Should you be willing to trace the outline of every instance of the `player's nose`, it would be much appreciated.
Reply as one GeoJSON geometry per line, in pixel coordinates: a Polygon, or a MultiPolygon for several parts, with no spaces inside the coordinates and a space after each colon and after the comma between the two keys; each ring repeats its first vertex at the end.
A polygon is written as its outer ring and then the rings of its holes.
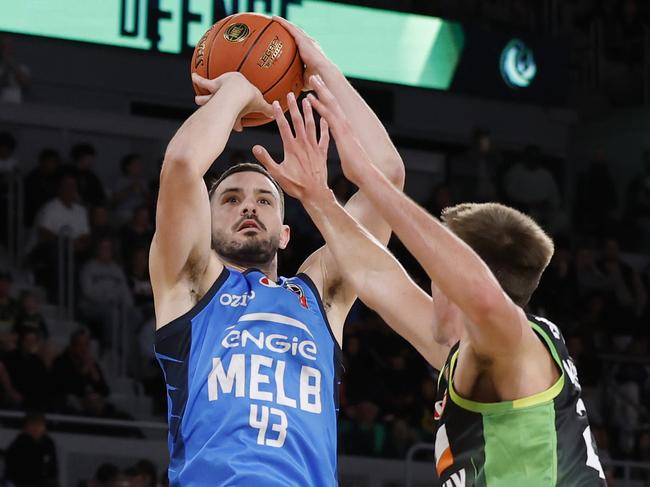
{"type": "Polygon", "coordinates": [[[248,199],[243,202],[241,209],[241,212],[242,216],[246,214],[256,214],[257,212],[256,205],[255,207],[255,202],[249,199],[248,199]]]}

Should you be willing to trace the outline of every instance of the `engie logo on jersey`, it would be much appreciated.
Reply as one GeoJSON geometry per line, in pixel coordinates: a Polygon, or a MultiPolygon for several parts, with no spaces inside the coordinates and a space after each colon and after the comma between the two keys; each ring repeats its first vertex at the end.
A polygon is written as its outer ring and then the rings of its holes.
{"type": "Polygon", "coordinates": [[[221,348],[219,355],[212,358],[212,368],[207,379],[208,401],[213,402],[225,397],[242,399],[257,402],[249,404],[249,426],[256,431],[257,444],[278,448],[283,446],[290,428],[290,410],[295,409],[313,414],[322,414],[322,375],[316,363],[318,351],[314,336],[306,324],[292,317],[274,313],[249,313],[241,316],[234,325],[227,327],[219,344],[221,348]]]}

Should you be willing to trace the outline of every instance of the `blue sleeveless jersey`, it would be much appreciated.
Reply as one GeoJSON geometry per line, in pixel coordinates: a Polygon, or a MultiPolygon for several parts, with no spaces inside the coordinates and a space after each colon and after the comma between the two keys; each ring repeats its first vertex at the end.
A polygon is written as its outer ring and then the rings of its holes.
{"type": "Polygon", "coordinates": [[[324,487],[337,485],[336,472],[338,389],[341,351],[332,334],[318,293],[309,277],[302,274],[290,279],[282,278],[276,283],[257,270],[250,270],[243,273],[225,268],[214,285],[192,310],[157,331],[155,349],[167,386],[170,460],[169,477],[171,487],[213,486],[262,487],[324,487]]]}

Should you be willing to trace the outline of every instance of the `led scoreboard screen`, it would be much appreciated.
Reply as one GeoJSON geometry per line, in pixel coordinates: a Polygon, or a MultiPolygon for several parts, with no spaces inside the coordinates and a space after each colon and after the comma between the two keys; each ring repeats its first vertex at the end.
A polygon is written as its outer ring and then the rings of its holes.
{"type": "Polygon", "coordinates": [[[0,0],[0,31],[177,54],[191,50],[203,34],[212,24],[230,14],[244,11],[282,15],[301,27],[317,40],[331,59],[350,77],[404,85],[447,90],[450,86],[463,49],[464,39],[462,27],[456,23],[432,17],[316,0],[247,0],[243,1],[185,0],[0,0]]]}
{"type": "Polygon", "coordinates": [[[568,51],[561,41],[508,35],[501,32],[487,32],[472,26],[435,17],[319,0],[0,0],[0,31],[177,55],[190,56],[197,41],[212,24],[233,13],[246,12],[281,15],[300,26],[320,43],[327,54],[348,77],[371,81],[516,101],[560,105],[566,104],[568,69],[568,51]]]}

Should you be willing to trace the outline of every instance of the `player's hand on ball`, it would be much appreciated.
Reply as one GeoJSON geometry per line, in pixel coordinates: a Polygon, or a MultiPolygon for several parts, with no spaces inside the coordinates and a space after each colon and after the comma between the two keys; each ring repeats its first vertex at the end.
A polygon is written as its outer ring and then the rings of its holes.
{"type": "Polygon", "coordinates": [[[367,169],[372,163],[364,148],[354,134],[348,118],[343,111],[338,102],[319,76],[313,76],[310,82],[319,98],[309,93],[307,98],[311,104],[328,123],[337,147],[343,172],[347,179],[360,187],[360,181],[367,169]]]}
{"type": "Polygon", "coordinates": [[[202,77],[196,73],[192,73],[192,80],[194,84],[210,92],[208,95],[196,95],[195,102],[200,106],[205,105],[220,90],[225,89],[232,90],[234,96],[241,96],[245,106],[238,116],[234,128],[237,132],[242,130],[241,119],[251,113],[262,113],[269,117],[273,117],[273,109],[271,105],[265,101],[259,89],[252,85],[240,72],[229,72],[211,80],[202,77]]]}
{"type": "Polygon", "coordinates": [[[327,57],[318,43],[301,29],[284,18],[275,15],[272,19],[279,23],[293,36],[299,51],[299,53],[306,67],[304,74],[304,84],[303,91],[310,91],[314,88],[310,84],[310,80],[313,75],[319,74],[321,70],[329,66],[334,66],[327,57]]]}
{"type": "Polygon", "coordinates": [[[327,155],[329,143],[329,132],[327,123],[322,117],[320,123],[320,139],[317,138],[315,122],[311,105],[307,100],[303,100],[304,121],[300,113],[294,94],[290,92],[287,98],[293,125],[295,132],[295,137],[278,101],[273,103],[274,117],[277,123],[283,143],[284,155],[284,161],[280,164],[276,163],[265,148],[258,145],[253,148],[253,153],[259,162],[264,165],[271,175],[289,195],[303,201],[311,196],[315,196],[324,190],[328,190],[327,181],[327,155]]]}

